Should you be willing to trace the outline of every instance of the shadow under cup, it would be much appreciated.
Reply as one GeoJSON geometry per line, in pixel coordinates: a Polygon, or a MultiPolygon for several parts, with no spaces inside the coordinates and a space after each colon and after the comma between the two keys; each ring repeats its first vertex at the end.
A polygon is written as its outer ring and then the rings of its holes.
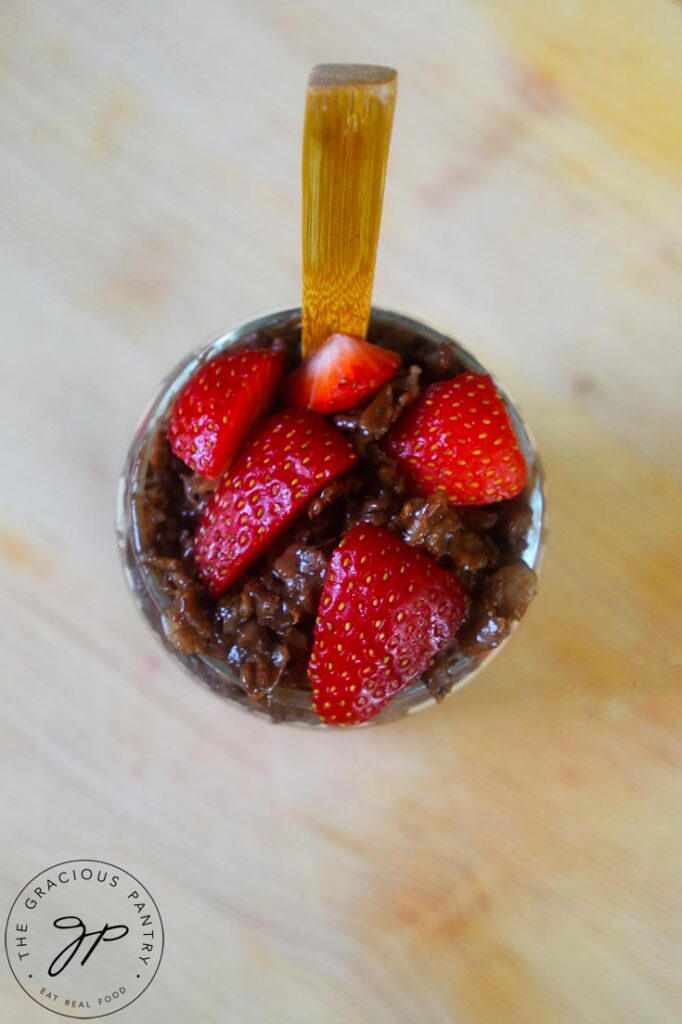
{"type": "MultiPolygon", "coordinates": [[[[240,685],[238,675],[226,662],[204,654],[186,654],[177,650],[167,638],[164,615],[170,601],[160,587],[157,575],[146,563],[147,540],[137,506],[144,489],[152,442],[168,416],[178,394],[199,367],[219,354],[239,345],[258,332],[273,336],[293,331],[300,322],[300,309],[295,308],[267,314],[236,326],[204,347],[191,353],[163,380],[144,413],[133,437],[119,484],[117,508],[117,537],[126,578],[136,603],[153,632],[173,658],[195,677],[237,706],[267,719],[326,728],[313,711],[309,692],[278,685],[269,700],[249,697],[240,685]]],[[[529,475],[528,496],[532,517],[521,557],[531,569],[539,570],[543,547],[544,500],[542,474],[534,444],[519,413],[499,384],[495,381],[509,411],[518,440],[528,464],[529,475]]],[[[375,332],[416,336],[429,341],[452,346],[458,359],[468,370],[479,373],[489,372],[456,342],[420,322],[388,310],[373,309],[369,337],[375,332]]],[[[389,722],[433,703],[433,699],[419,678],[392,699],[369,724],[389,722]]],[[[475,656],[455,655],[447,670],[454,691],[473,678],[495,651],[475,656]]]]}

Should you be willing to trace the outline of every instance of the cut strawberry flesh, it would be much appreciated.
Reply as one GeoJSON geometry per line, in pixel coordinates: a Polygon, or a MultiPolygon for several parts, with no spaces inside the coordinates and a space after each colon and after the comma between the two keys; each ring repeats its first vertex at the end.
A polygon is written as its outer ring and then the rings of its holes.
{"type": "Polygon", "coordinates": [[[229,472],[214,493],[204,511],[196,534],[194,554],[201,577],[211,593],[216,597],[229,587],[255,558],[259,556],[326,484],[349,468],[357,459],[357,453],[348,440],[320,415],[307,411],[283,411],[265,420],[247,442],[229,472]]]}
{"type": "Polygon", "coordinates": [[[325,414],[351,409],[363,404],[385,383],[394,375],[401,363],[401,358],[397,353],[352,336],[338,333],[331,336],[324,345],[286,379],[284,391],[286,404],[299,408],[308,408],[325,414]]]}
{"type": "Polygon", "coordinates": [[[173,451],[182,461],[196,472],[208,478],[216,478],[224,472],[255,422],[270,406],[284,369],[285,354],[277,350],[244,349],[219,356],[200,368],[185,386],[176,401],[169,421],[168,436],[173,451]]]}
{"type": "Polygon", "coordinates": [[[352,724],[373,718],[396,695],[427,668],[437,653],[448,645],[462,622],[466,606],[466,593],[457,576],[439,567],[431,558],[412,548],[384,528],[362,524],[350,530],[333,555],[321,599],[308,673],[313,689],[313,706],[325,723],[337,725],[352,724]]]}

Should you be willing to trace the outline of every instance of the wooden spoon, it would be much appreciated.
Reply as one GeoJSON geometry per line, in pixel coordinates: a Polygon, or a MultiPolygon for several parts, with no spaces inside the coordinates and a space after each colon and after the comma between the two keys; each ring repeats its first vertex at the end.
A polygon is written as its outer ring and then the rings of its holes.
{"type": "Polygon", "coordinates": [[[302,351],[304,358],[315,352],[329,335],[340,332],[364,338],[368,327],[387,161],[396,94],[397,74],[392,68],[354,64],[328,64],[315,66],[308,82],[303,148],[303,253],[302,351]]]}

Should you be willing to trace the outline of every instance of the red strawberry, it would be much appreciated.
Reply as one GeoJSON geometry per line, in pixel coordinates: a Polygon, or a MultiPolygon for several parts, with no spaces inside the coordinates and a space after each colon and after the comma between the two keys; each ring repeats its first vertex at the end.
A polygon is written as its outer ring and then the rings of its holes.
{"type": "Polygon", "coordinates": [[[309,408],[319,412],[330,413],[351,409],[362,404],[394,375],[402,359],[397,353],[369,343],[359,338],[338,333],[330,336],[321,348],[287,378],[284,392],[286,404],[300,408],[309,408]]]}
{"type": "Polygon", "coordinates": [[[188,466],[205,477],[214,478],[223,473],[254,423],[270,405],[284,368],[285,357],[282,351],[246,349],[218,356],[200,369],[184,387],[175,403],[169,422],[168,435],[173,452],[188,466]]]}
{"type": "Polygon", "coordinates": [[[355,724],[372,718],[393,697],[427,668],[437,653],[445,648],[456,632],[464,615],[467,596],[457,576],[440,568],[431,558],[412,548],[383,528],[364,523],[351,529],[334,552],[322,594],[308,671],[313,690],[313,708],[327,724],[355,724]]]}
{"type": "Polygon", "coordinates": [[[349,468],[357,459],[357,453],[349,441],[320,415],[306,411],[283,411],[267,419],[248,440],[229,472],[221,482],[206,506],[196,533],[194,555],[203,581],[214,596],[221,594],[297,515],[315,494],[331,480],[349,468]]]}
{"type": "Polygon", "coordinates": [[[507,408],[489,375],[465,373],[451,380],[431,385],[423,394],[400,418],[388,434],[385,443],[386,452],[396,460],[414,492],[426,495],[441,487],[455,505],[486,504],[513,497],[523,489],[527,481],[527,466],[515,436],[507,408]]]}

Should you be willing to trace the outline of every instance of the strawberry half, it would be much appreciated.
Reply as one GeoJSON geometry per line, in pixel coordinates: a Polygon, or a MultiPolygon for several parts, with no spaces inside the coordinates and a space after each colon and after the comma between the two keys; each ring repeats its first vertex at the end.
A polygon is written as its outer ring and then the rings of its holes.
{"type": "Polygon", "coordinates": [[[306,411],[282,411],[265,420],[246,443],[229,472],[220,483],[205,508],[196,533],[194,555],[202,579],[213,596],[219,596],[296,516],[327,483],[349,468],[357,459],[357,453],[349,441],[320,415],[306,411]]]}
{"type": "Polygon", "coordinates": [[[186,465],[205,477],[216,478],[224,472],[254,423],[269,407],[284,370],[285,355],[282,351],[245,349],[219,356],[202,367],[186,384],[175,403],[169,422],[168,435],[172,450],[186,465]]]}
{"type": "Polygon", "coordinates": [[[363,524],[351,529],[334,552],[322,594],[308,671],[313,690],[313,707],[326,724],[355,724],[373,718],[387,702],[427,668],[437,653],[445,648],[457,631],[465,613],[466,594],[457,576],[440,568],[431,558],[412,548],[384,528],[363,524]]]}
{"type": "Polygon", "coordinates": [[[527,483],[527,467],[512,426],[508,411],[491,378],[487,375],[464,373],[454,379],[431,385],[423,394],[400,418],[385,438],[385,449],[398,463],[414,493],[426,495],[441,487],[455,505],[486,504],[514,497],[527,483]]]}
{"type": "Polygon", "coordinates": [[[354,408],[362,404],[393,376],[401,363],[401,358],[399,354],[345,334],[338,333],[330,336],[320,349],[310,357],[288,377],[285,383],[284,396],[286,404],[299,408],[307,408],[324,413],[333,413],[354,408]]]}

